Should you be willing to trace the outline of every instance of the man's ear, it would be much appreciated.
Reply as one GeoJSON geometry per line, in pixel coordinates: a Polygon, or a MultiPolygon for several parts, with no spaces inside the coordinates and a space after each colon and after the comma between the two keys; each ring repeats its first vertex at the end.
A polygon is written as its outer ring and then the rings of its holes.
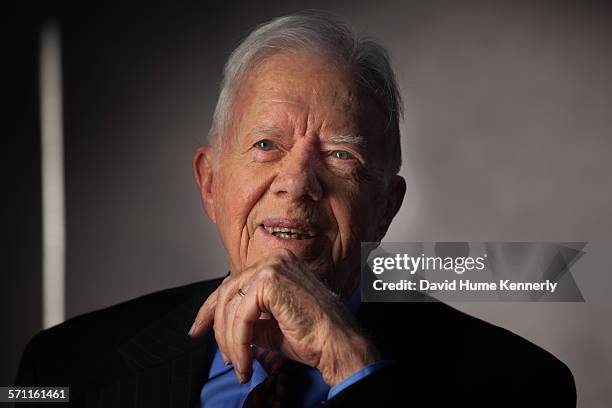
{"type": "Polygon", "coordinates": [[[213,187],[214,167],[213,168],[214,156],[213,147],[207,146],[205,147],[199,147],[196,151],[193,161],[193,169],[195,178],[199,188],[203,208],[212,222],[216,224],[216,221],[214,207],[215,191],[213,187]]]}
{"type": "Polygon", "coordinates": [[[406,183],[403,177],[399,175],[393,175],[389,183],[387,190],[384,195],[383,204],[383,213],[380,222],[377,235],[378,237],[377,241],[380,241],[385,236],[390,225],[393,219],[401,207],[406,191],[406,183]]]}

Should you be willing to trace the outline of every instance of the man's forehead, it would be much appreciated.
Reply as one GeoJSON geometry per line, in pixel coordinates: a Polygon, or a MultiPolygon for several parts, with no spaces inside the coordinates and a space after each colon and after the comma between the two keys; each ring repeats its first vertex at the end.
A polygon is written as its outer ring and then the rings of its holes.
{"type": "Polygon", "coordinates": [[[242,135],[256,133],[263,134],[284,135],[290,132],[316,132],[327,139],[333,137],[340,143],[364,144],[367,135],[378,118],[363,118],[375,112],[365,106],[373,105],[366,101],[360,106],[360,101],[365,95],[359,91],[348,70],[319,56],[306,54],[284,55],[272,55],[246,74],[235,96],[234,104],[235,124],[242,135]]]}
{"type": "Polygon", "coordinates": [[[281,135],[294,132],[315,133],[327,136],[338,134],[354,134],[359,133],[358,112],[348,107],[343,108],[331,103],[301,102],[299,93],[293,98],[266,98],[265,95],[236,102],[242,108],[236,111],[241,130],[250,133],[281,135]]]}
{"type": "Polygon", "coordinates": [[[355,86],[348,69],[316,54],[298,53],[287,54],[282,53],[269,56],[246,73],[240,86],[242,96],[247,98],[249,94],[257,97],[266,99],[270,102],[274,102],[301,105],[321,103],[333,101],[334,103],[343,105],[356,103],[355,86]]]}

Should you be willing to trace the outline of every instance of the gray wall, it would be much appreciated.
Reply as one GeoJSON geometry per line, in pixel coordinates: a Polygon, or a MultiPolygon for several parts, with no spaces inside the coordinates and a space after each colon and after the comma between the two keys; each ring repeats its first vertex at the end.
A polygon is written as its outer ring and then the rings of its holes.
{"type": "MultiPolygon", "coordinates": [[[[406,104],[402,174],[408,181],[407,198],[386,239],[390,241],[507,240],[588,241],[602,253],[611,250],[612,166],[612,13],[603,2],[481,2],[380,0],[373,2],[251,2],[150,8],[145,10],[106,6],[95,9],[59,10],[65,38],[67,238],[67,312],[70,317],[156,290],[226,274],[226,260],[214,227],[202,213],[191,171],[192,153],[207,133],[224,60],[249,27],[275,16],[301,8],[324,7],[345,16],[359,31],[377,38],[390,49],[406,104]]],[[[578,384],[579,407],[604,407],[612,401],[612,331],[608,317],[612,312],[612,302],[607,294],[612,285],[609,270],[588,267],[588,252],[575,276],[587,302],[583,304],[464,303],[453,306],[510,329],[549,350],[570,366],[578,384]]]]}

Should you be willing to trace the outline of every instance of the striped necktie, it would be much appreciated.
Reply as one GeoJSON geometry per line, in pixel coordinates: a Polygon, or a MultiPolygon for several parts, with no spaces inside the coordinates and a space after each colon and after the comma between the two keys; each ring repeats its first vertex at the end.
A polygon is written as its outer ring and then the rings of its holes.
{"type": "Polygon", "coordinates": [[[268,374],[265,380],[256,386],[247,397],[242,408],[278,408],[283,406],[283,401],[285,394],[285,380],[286,374],[282,369],[288,360],[281,352],[263,348],[253,345],[252,348],[254,356],[259,362],[268,374]]]}

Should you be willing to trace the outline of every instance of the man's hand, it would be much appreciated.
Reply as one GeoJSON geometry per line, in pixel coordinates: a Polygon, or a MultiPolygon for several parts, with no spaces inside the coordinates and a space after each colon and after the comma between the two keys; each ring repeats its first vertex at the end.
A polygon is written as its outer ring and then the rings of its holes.
{"type": "Polygon", "coordinates": [[[290,358],[318,369],[328,385],[333,386],[368,364],[378,360],[377,352],[372,345],[361,333],[353,318],[338,297],[322,284],[313,272],[306,270],[300,260],[287,250],[279,249],[273,256],[261,261],[238,274],[228,276],[208,298],[200,309],[189,334],[194,337],[201,336],[213,327],[218,345],[226,364],[232,363],[241,383],[247,382],[252,374],[252,355],[251,344],[281,351],[290,358]],[[240,296],[239,289],[246,295],[240,296]]]}

